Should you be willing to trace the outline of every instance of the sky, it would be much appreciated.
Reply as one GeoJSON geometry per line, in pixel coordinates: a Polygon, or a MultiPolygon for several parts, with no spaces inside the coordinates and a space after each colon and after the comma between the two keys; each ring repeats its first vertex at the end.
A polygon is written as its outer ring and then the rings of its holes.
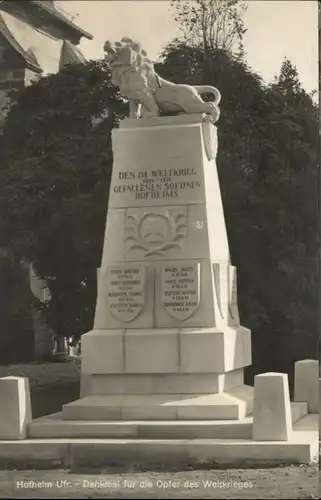
{"type": "MultiPolygon", "coordinates": [[[[263,77],[268,83],[278,73],[285,56],[297,67],[301,82],[306,90],[311,91],[318,88],[318,0],[249,0],[244,2],[249,7],[243,18],[247,31],[244,40],[247,61],[253,70],[263,77]]],[[[55,2],[58,8],[62,8],[72,16],[74,22],[94,36],[92,41],[83,39],[79,47],[87,59],[96,59],[103,56],[103,45],[106,40],[119,40],[124,36],[129,36],[140,41],[152,59],[156,60],[163,47],[175,37],[180,35],[179,26],[174,17],[170,2],[166,0],[63,0],[55,2]]]]}

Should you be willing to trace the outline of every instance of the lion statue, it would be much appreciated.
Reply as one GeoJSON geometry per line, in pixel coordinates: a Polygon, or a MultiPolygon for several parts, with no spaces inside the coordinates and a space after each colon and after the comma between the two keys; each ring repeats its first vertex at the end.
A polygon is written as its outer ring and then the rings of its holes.
{"type": "Polygon", "coordinates": [[[219,119],[220,113],[218,105],[221,99],[221,94],[217,88],[210,86],[193,86],[181,84],[175,84],[162,78],[155,72],[153,63],[147,56],[146,51],[141,49],[141,44],[126,36],[119,42],[106,41],[104,45],[105,58],[111,69],[113,83],[119,87],[121,95],[129,101],[131,118],[150,117],[158,117],[161,111],[166,114],[181,113],[193,114],[197,113],[206,114],[211,122],[215,123],[219,119]],[[214,101],[204,102],[200,95],[206,93],[214,95],[214,101]]]}

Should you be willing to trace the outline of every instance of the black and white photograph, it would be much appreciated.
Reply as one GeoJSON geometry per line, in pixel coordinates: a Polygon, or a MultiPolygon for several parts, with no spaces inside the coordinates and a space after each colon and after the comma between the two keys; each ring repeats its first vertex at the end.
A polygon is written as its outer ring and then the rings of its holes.
{"type": "Polygon", "coordinates": [[[319,469],[321,413],[320,331],[321,327],[321,215],[319,63],[321,5],[317,0],[0,0],[0,498],[163,499],[319,499],[319,469]]]}

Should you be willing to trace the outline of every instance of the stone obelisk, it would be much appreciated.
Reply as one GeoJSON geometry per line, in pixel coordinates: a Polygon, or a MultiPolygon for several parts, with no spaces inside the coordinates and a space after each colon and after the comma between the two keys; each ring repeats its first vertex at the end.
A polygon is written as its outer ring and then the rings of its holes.
{"type": "Polygon", "coordinates": [[[239,324],[236,288],[236,270],[230,263],[228,241],[215,159],[217,146],[216,127],[199,115],[182,116],[122,121],[119,128],[113,131],[114,162],[101,268],[99,272],[97,305],[93,330],[82,337],[82,354],[83,398],[64,407],[63,418],[100,419],[241,419],[249,409],[244,400],[248,393],[243,383],[243,368],[251,363],[251,346],[250,331],[239,324]]]}
{"type": "Polygon", "coordinates": [[[170,420],[241,419],[252,410],[252,390],[243,383],[243,369],[251,363],[251,332],[240,325],[237,302],[236,270],[231,264],[222,202],[216,164],[217,142],[217,129],[205,113],[193,113],[171,116],[123,120],[112,136],[114,160],[101,267],[99,271],[97,303],[93,330],[82,337],[82,398],[63,407],[63,419],[111,420],[170,420]]]}

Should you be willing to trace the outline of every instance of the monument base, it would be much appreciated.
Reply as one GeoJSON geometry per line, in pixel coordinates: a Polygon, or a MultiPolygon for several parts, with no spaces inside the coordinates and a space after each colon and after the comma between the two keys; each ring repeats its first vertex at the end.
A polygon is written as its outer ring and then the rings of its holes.
{"type": "MultiPolygon", "coordinates": [[[[251,334],[250,330],[240,325],[223,325],[223,326],[203,328],[194,327],[190,328],[128,329],[117,329],[113,330],[101,329],[95,329],[82,336],[82,374],[100,375],[143,374],[190,374],[194,373],[222,374],[251,365],[251,334]]],[[[218,392],[212,389],[208,392],[218,392]]]]}
{"type": "MultiPolygon", "coordinates": [[[[78,466],[105,467],[111,465],[119,465],[127,469],[132,466],[148,468],[167,467],[169,472],[172,466],[206,467],[221,464],[237,467],[284,463],[306,463],[317,462],[319,449],[318,414],[309,414],[308,401],[290,402],[287,392],[276,390],[285,384],[279,373],[268,373],[255,376],[264,382],[254,384],[253,413],[242,418],[210,419],[206,412],[219,408],[218,401],[226,403],[227,398],[234,403],[242,397],[249,396],[247,403],[243,399],[243,410],[249,411],[252,406],[252,389],[241,384],[224,392],[213,394],[162,395],[146,394],[90,395],[64,407],[65,419],[62,412],[35,419],[26,425],[27,436],[25,440],[0,440],[0,462],[15,464],[16,468],[33,466],[34,468],[47,466],[53,462],[68,467],[78,466]],[[167,412],[167,406],[175,409],[176,417],[166,420],[162,411],[167,412]],[[269,437],[262,436],[267,415],[273,415],[273,419],[267,421],[269,425],[269,437]],[[183,415],[196,408],[191,402],[197,402],[196,411],[202,413],[202,419],[193,418],[191,413],[183,415]],[[286,421],[289,432],[284,436],[278,431],[286,421]],[[110,407],[121,417],[112,420],[110,407]],[[122,420],[124,410],[129,412],[127,420],[122,420]],[[105,413],[107,406],[109,412],[107,420],[105,413]],[[77,418],[71,421],[73,411],[77,418]],[[183,405],[183,414],[178,417],[183,405]],[[154,410],[156,418],[151,414],[154,410]]],[[[130,386],[129,379],[125,374],[123,389],[130,386]]],[[[307,372],[300,370],[299,374],[307,378],[307,372]]],[[[236,369],[234,383],[240,375],[236,369]]],[[[298,374],[294,379],[301,385],[298,374]]],[[[138,387],[135,379],[132,388],[138,387]]]]}
{"type": "MultiPolygon", "coordinates": [[[[87,419],[88,420],[76,420],[64,419],[61,412],[34,419],[28,426],[28,438],[50,439],[70,438],[76,439],[83,438],[119,439],[123,438],[136,439],[217,439],[252,439],[253,425],[253,415],[248,416],[239,420],[173,420],[164,421],[148,420],[120,421],[87,419]]],[[[293,427],[298,426],[300,421],[300,429],[308,429],[310,425],[313,430],[314,417],[308,416],[307,404],[303,402],[291,402],[291,416],[293,427]],[[302,426],[305,421],[305,427],[302,426]]]]}
{"type": "Polygon", "coordinates": [[[235,420],[243,418],[252,412],[253,402],[253,388],[243,385],[230,390],[228,393],[208,394],[190,394],[126,395],[90,395],[65,405],[62,412],[63,419],[70,420],[124,420],[128,421],[137,420],[235,420]]]}
{"type": "MultiPolygon", "coordinates": [[[[104,468],[110,465],[119,465],[127,470],[132,466],[151,469],[160,466],[169,470],[173,467],[182,466],[207,466],[214,463],[229,466],[265,466],[269,463],[276,465],[287,463],[310,463],[318,460],[318,415],[307,415],[294,423],[292,437],[286,441],[256,441],[252,439],[253,417],[247,417],[243,421],[161,422],[121,422],[67,421],[62,419],[60,413],[35,420],[28,425],[28,439],[21,441],[0,441],[0,459],[20,467],[22,462],[25,468],[29,462],[34,467],[42,467],[51,463],[67,467],[87,466],[104,468]]],[[[299,411],[296,403],[292,408],[292,417],[298,417],[303,408],[299,411]]]]}
{"type": "Polygon", "coordinates": [[[63,419],[70,420],[216,420],[242,419],[252,412],[253,400],[253,388],[244,385],[243,368],[251,363],[250,331],[239,325],[210,328],[181,328],[141,330],[93,330],[82,337],[82,378],[87,377],[86,388],[82,390],[82,398],[63,407],[63,419]]]}

